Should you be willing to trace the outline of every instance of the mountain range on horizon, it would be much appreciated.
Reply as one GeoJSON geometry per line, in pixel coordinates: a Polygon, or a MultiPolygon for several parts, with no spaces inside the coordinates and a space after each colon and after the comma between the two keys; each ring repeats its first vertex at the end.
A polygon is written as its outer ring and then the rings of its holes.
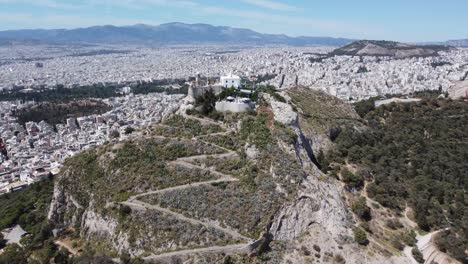
{"type": "MultiPolygon", "coordinates": [[[[352,43],[356,39],[342,38],[305,36],[293,37],[282,34],[264,34],[248,29],[223,26],[215,26],[207,24],[189,24],[177,22],[172,22],[155,26],[143,24],[139,24],[128,26],[115,26],[111,25],[95,26],[85,28],[67,29],[34,29],[12,30],[0,31],[0,44],[23,43],[66,44],[127,44],[156,46],[161,45],[186,44],[224,44],[247,45],[279,45],[302,46],[343,46],[352,43]]],[[[459,47],[468,47],[468,39],[452,40],[444,42],[430,43],[433,44],[447,45],[459,47]]]]}
{"type": "Polygon", "coordinates": [[[248,29],[227,27],[225,26],[215,26],[207,24],[188,24],[176,22],[154,26],[143,24],[139,24],[128,26],[114,26],[110,25],[71,29],[33,29],[0,31],[0,43],[23,42],[28,42],[54,44],[125,44],[148,45],[195,44],[221,44],[264,45],[319,46],[342,46],[352,42],[355,40],[343,38],[321,37],[290,37],[286,35],[278,34],[264,34],[248,29]]]}

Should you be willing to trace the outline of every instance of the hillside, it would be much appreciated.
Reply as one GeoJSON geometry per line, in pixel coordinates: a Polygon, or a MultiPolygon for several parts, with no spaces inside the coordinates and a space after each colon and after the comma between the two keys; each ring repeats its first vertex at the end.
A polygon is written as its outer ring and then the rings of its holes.
{"type": "MultiPolygon", "coordinates": [[[[257,114],[225,114],[221,123],[189,116],[176,116],[141,132],[130,141],[110,144],[82,154],[68,161],[56,182],[49,218],[57,229],[73,229],[76,236],[87,239],[90,248],[100,240],[97,253],[115,257],[125,253],[149,261],[179,261],[216,263],[221,262],[235,263],[258,262],[279,263],[285,258],[295,258],[300,262],[341,260],[346,254],[348,263],[358,263],[363,256],[352,236],[353,221],[341,198],[342,193],[337,180],[325,176],[316,167],[309,134],[303,134],[297,115],[290,104],[277,101],[271,95],[263,94],[257,114]],[[309,236],[313,231],[327,243],[320,243],[321,254],[309,255],[313,244],[301,246],[308,249],[297,256],[292,248],[300,245],[299,238],[309,236]]],[[[383,250],[373,247],[375,261],[381,260],[383,250]]]]}
{"type": "Polygon", "coordinates": [[[120,26],[122,27],[108,25],[74,29],[58,29],[44,30],[40,29],[0,31],[0,43],[18,42],[60,44],[74,44],[78,43],[97,44],[117,44],[158,45],[183,44],[233,44],[256,45],[266,45],[277,44],[299,46],[317,45],[318,46],[341,46],[350,43],[352,40],[341,38],[319,37],[289,37],[285,35],[263,34],[247,29],[226,27],[224,26],[214,26],[206,24],[167,23],[155,26],[141,24],[130,26],[120,26]]]}
{"type": "Polygon", "coordinates": [[[363,40],[361,41],[357,41],[335,50],[328,55],[333,56],[344,56],[342,55],[351,56],[373,56],[401,58],[416,57],[438,56],[438,52],[443,51],[448,51],[451,47],[439,45],[415,45],[396,42],[388,41],[363,40]]]}
{"type": "MultiPolygon", "coordinates": [[[[281,203],[287,199],[287,195],[274,190],[274,185],[280,184],[284,190],[294,193],[294,188],[271,178],[265,172],[265,165],[255,164],[246,159],[244,155],[225,148],[226,136],[240,142],[247,140],[239,135],[233,135],[221,125],[207,123],[203,124],[197,120],[175,117],[146,131],[142,138],[121,144],[108,146],[81,155],[69,161],[66,166],[64,175],[58,179],[57,190],[51,212],[51,218],[57,224],[74,226],[89,238],[103,238],[107,241],[106,254],[124,250],[134,255],[150,259],[162,258],[166,252],[206,248],[237,249],[241,252],[259,238],[281,203]],[[84,211],[69,210],[68,199],[72,199],[83,208],[89,208],[84,211]],[[109,227],[103,228],[104,221],[111,223],[109,227]],[[64,214],[60,213],[63,206],[69,213],[64,214]],[[206,200],[210,195],[219,198],[206,200]],[[100,188],[103,186],[115,186],[111,188],[100,188]],[[71,184],[71,179],[79,185],[71,184]]],[[[265,119],[253,117],[251,120],[261,126],[266,126],[265,119]]],[[[268,143],[263,148],[273,147],[268,143]]],[[[300,178],[296,178],[297,184],[301,183],[300,178]]],[[[264,130],[265,136],[272,136],[264,130]]]]}
{"type": "MultiPolygon", "coordinates": [[[[72,263],[109,263],[119,257],[123,263],[279,263],[361,263],[364,258],[369,263],[413,263],[413,259],[433,255],[450,259],[448,254],[459,258],[463,243],[463,217],[455,210],[464,206],[457,188],[464,188],[460,172],[463,168],[463,142],[453,141],[454,135],[467,136],[459,129],[466,104],[461,101],[438,100],[406,105],[391,105],[371,110],[365,118],[360,118],[351,105],[320,91],[299,87],[281,92],[273,90],[259,94],[257,111],[241,114],[217,114],[218,121],[199,115],[175,115],[159,123],[131,134],[130,138],[120,141],[113,141],[68,159],[60,173],[54,180],[53,196],[46,195],[44,200],[51,200],[47,224],[41,216],[24,223],[34,227],[34,247],[21,250],[10,246],[0,260],[9,263],[13,257],[51,259],[67,259],[72,263]],[[434,153],[444,153],[446,144],[454,153],[452,164],[448,159],[441,160],[449,165],[449,170],[439,162],[434,162],[434,153]],[[415,143],[416,149],[407,146],[408,142],[420,142],[429,137],[427,151],[419,158],[413,155],[421,146],[415,143]],[[417,176],[408,173],[408,158],[417,176]],[[45,232],[41,238],[38,228],[42,225],[45,232]],[[423,137],[419,126],[427,127],[423,137]],[[66,247],[68,251],[60,250],[54,244],[66,247]],[[399,123],[410,124],[406,131],[399,123]],[[434,125],[434,120],[444,120],[440,125],[434,125]],[[50,238],[52,227],[57,237],[50,238]],[[413,120],[417,117],[421,118],[421,124],[413,120]],[[448,223],[453,229],[444,231],[448,223]],[[402,144],[390,144],[389,139],[402,144]],[[438,189],[431,189],[431,181],[438,189]]],[[[29,205],[22,212],[8,211],[1,220],[5,228],[21,222],[24,215],[35,211],[29,205]]]]}
{"type": "MultiPolygon", "coordinates": [[[[337,146],[321,160],[324,171],[345,181],[347,188],[354,191],[380,205],[391,209],[396,215],[405,216],[399,219],[399,226],[406,220],[408,212],[420,228],[426,231],[447,230],[439,234],[435,239],[440,249],[462,262],[466,261],[467,230],[466,221],[466,199],[463,191],[466,187],[467,155],[466,140],[468,136],[466,126],[468,111],[468,104],[462,100],[440,99],[426,97],[421,102],[407,103],[395,103],[384,105],[364,113],[367,125],[362,128],[347,126],[340,132],[335,141],[337,146]]],[[[375,221],[370,221],[365,225],[374,233],[375,221]]],[[[394,222],[392,228],[401,229],[394,222]]],[[[372,205],[372,212],[379,206],[372,205]]],[[[371,213],[373,219],[375,213],[371,213]]]]}

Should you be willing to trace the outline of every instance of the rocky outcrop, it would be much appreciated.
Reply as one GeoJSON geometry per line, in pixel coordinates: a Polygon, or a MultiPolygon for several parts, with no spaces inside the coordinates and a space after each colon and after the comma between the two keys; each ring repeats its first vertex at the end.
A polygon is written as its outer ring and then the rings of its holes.
{"type": "Polygon", "coordinates": [[[276,121],[291,127],[296,133],[298,140],[294,151],[301,162],[302,167],[306,175],[303,181],[295,199],[289,204],[285,205],[277,215],[271,227],[271,232],[276,240],[292,240],[296,239],[306,232],[312,225],[318,225],[337,238],[348,233],[350,222],[347,211],[341,197],[341,191],[339,186],[334,180],[326,178],[318,168],[312,149],[308,140],[304,136],[298,123],[298,115],[289,104],[276,101],[273,97],[267,94],[263,94],[263,98],[271,107],[276,121]]]}
{"type": "MultiPolygon", "coordinates": [[[[110,216],[105,217],[95,211],[92,203],[85,208],[76,201],[72,195],[64,190],[60,183],[60,179],[58,179],[54,187],[54,191],[52,200],[48,214],[48,218],[50,222],[54,227],[54,235],[58,236],[64,231],[70,228],[80,231],[80,236],[89,240],[97,240],[108,243],[114,249],[119,252],[128,252],[131,254],[141,254],[141,252],[130,247],[128,240],[128,235],[118,231],[118,220],[110,216]]],[[[61,177],[66,177],[66,173],[61,177]]]]}
{"type": "Polygon", "coordinates": [[[80,211],[83,212],[84,208],[69,194],[67,194],[57,182],[54,187],[53,198],[49,209],[48,216],[49,221],[55,226],[57,230],[61,229],[65,227],[74,226],[81,221],[81,216],[80,211]]]}
{"type": "Polygon", "coordinates": [[[317,225],[323,228],[327,232],[338,239],[344,235],[349,234],[349,228],[351,225],[351,221],[345,206],[341,198],[342,192],[341,188],[335,180],[328,178],[318,169],[307,148],[308,142],[304,142],[302,136],[300,129],[295,129],[299,139],[296,148],[296,152],[301,162],[303,169],[306,173],[306,176],[302,183],[297,195],[293,202],[285,206],[280,212],[276,218],[271,228],[273,236],[277,239],[282,240],[293,240],[298,238],[304,233],[313,225],[317,225]]]}
{"type": "Polygon", "coordinates": [[[283,125],[297,126],[298,116],[296,112],[295,112],[290,104],[285,103],[276,101],[271,95],[267,94],[262,94],[262,95],[265,100],[271,107],[274,115],[274,119],[280,123],[285,124],[283,125]]]}
{"type": "MultiPolygon", "coordinates": [[[[269,231],[275,240],[285,241],[288,246],[283,258],[282,263],[304,263],[311,260],[300,252],[315,245],[323,252],[315,252],[315,258],[324,263],[330,263],[343,257],[347,263],[363,263],[363,258],[369,263],[410,263],[406,257],[393,257],[389,258],[378,254],[371,255],[361,248],[354,242],[352,230],[355,223],[343,199],[343,189],[337,180],[328,177],[321,172],[315,159],[310,141],[303,133],[294,111],[289,105],[274,101],[273,97],[265,96],[272,107],[275,120],[292,128],[296,132],[297,141],[293,151],[301,162],[305,175],[295,198],[281,208],[274,218],[269,231]]],[[[292,152],[283,149],[287,154],[292,152]]],[[[289,147],[282,144],[282,148],[289,147]]]]}

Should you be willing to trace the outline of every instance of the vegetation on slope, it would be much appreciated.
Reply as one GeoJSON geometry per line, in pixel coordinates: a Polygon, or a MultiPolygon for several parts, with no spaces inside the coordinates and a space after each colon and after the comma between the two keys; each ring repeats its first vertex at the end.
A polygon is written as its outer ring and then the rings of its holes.
{"type": "Polygon", "coordinates": [[[67,177],[59,177],[59,184],[84,207],[88,206],[92,195],[97,209],[103,209],[107,201],[123,201],[133,194],[147,190],[155,190],[212,178],[213,176],[204,174],[194,171],[187,175],[166,163],[178,158],[196,155],[220,153],[224,151],[206,144],[187,141],[174,141],[167,139],[145,139],[137,141],[130,141],[117,146],[109,145],[96,150],[91,150],[78,155],[66,161],[65,166],[63,170],[67,177]],[[193,174],[195,177],[186,177],[193,174]],[[195,176],[204,176],[199,178],[195,176]]]}
{"type": "Polygon", "coordinates": [[[118,231],[123,231],[129,235],[128,241],[133,248],[139,242],[139,247],[146,252],[151,253],[163,253],[166,251],[179,250],[218,245],[220,246],[238,242],[227,234],[213,228],[209,228],[199,224],[198,225],[187,222],[170,215],[153,210],[143,210],[141,211],[133,210],[119,220],[118,231]]]}
{"type": "MultiPolygon", "coordinates": [[[[440,236],[439,247],[461,261],[466,258],[465,248],[468,243],[468,231],[466,223],[467,200],[465,194],[468,153],[467,143],[468,133],[467,125],[468,103],[461,101],[429,98],[417,103],[395,104],[385,105],[370,111],[365,115],[369,126],[362,128],[349,126],[343,129],[336,139],[336,149],[328,153],[321,161],[325,171],[330,170],[337,175],[339,169],[334,164],[348,165],[353,164],[358,167],[358,171],[348,178],[347,186],[353,189],[361,189],[363,181],[373,179],[366,189],[369,196],[385,206],[400,212],[408,205],[414,209],[416,221],[421,229],[427,230],[451,227],[448,236],[440,236]]],[[[341,174],[343,180],[343,170],[341,174]]]]}
{"type": "Polygon", "coordinates": [[[186,119],[181,116],[177,115],[166,120],[160,125],[155,126],[152,131],[152,134],[155,135],[167,137],[184,138],[190,139],[194,137],[206,135],[214,133],[217,133],[225,131],[218,125],[212,124],[203,125],[198,121],[190,119],[186,119]]]}
{"type": "Polygon", "coordinates": [[[30,234],[21,239],[22,248],[14,243],[6,246],[4,253],[0,255],[0,263],[27,263],[28,259],[32,256],[40,263],[47,263],[52,258],[56,257],[61,254],[53,243],[52,229],[47,220],[47,215],[53,192],[53,179],[47,179],[40,182],[33,184],[21,191],[0,196],[0,230],[19,225],[30,234]]]}
{"type": "Polygon", "coordinates": [[[100,101],[94,100],[83,100],[79,101],[74,101],[66,103],[42,103],[29,108],[22,109],[17,111],[16,115],[19,123],[23,125],[28,122],[37,122],[44,121],[51,125],[55,126],[57,124],[65,124],[67,118],[74,118],[104,113],[111,110],[111,107],[100,101]]]}
{"type": "MultiPolygon", "coordinates": [[[[259,115],[255,116],[244,115],[238,116],[241,125],[238,133],[231,132],[229,136],[219,135],[204,136],[200,139],[235,150],[239,152],[239,158],[210,158],[193,160],[193,163],[205,167],[213,168],[220,172],[239,178],[240,182],[230,183],[220,183],[153,195],[142,198],[145,202],[156,204],[191,217],[220,221],[224,225],[237,229],[244,234],[255,239],[266,227],[274,214],[288,198],[293,197],[303,177],[299,161],[294,157],[280,149],[276,143],[280,140],[287,144],[295,144],[295,134],[283,125],[274,122],[266,107],[262,106],[259,115]],[[245,144],[256,147],[258,154],[255,160],[248,159],[245,155],[243,148],[245,144]],[[275,177],[272,177],[271,170],[274,170],[275,177]]],[[[224,119],[229,120],[231,116],[224,119]]]]}
{"type": "Polygon", "coordinates": [[[335,130],[341,126],[347,124],[352,124],[360,121],[358,116],[350,105],[333,96],[321,91],[317,91],[306,88],[299,88],[297,89],[289,89],[288,94],[292,100],[294,106],[299,109],[299,113],[301,128],[307,132],[312,131],[320,134],[324,133],[333,138],[335,137],[335,130]]]}
{"type": "MultiPolygon", "coordinates": [[[[242,183],[218,183],[179,191],[175,191],[147,197],[145,201],[180,212],[190,217],[202,218],[219,221],[227,226],[240,230],[244,234],[253,238],[258,238],[260,234],[264,229],[273,214],[278,208],[281,195],[274,191],[275,186],[261,186],[254,192],[244,187],[242,183]]],[[[265,181],[270,185],[272,182],[265,181]]]]}
{"type": "MultiPolygon", "coordinates": [[[[92,206],[94,211],[107,219],[117,219],[117,229],[128,235],[130,246],[147,252],[143,255],[173,250],[239,243],[228,235],[215,230],[175,219],[169,214],[150,209],[141,211],[136,208],[116,204],[127,200],[132,195],[198,182],[212,181],[221,177],[214,172],[226,174],[227,181],[214,184],[207,183],[199,186],[188,186],[138,198],[138,200],[152,202],[198,221],[214,220],[225,226],[255,239],[263,232],[281,205],[294,195],[303,177],[300,161],[294,156],[279,147],[278,140],[288,144],[295,144],[295,134],[288,128],[273,121],[272,114],[268,108],[262,105],[260,115],[240,114],[227,114],[224,118],[230,127],[239,122],[241,130],[226,132],[224,128],[209,121],[202,122],[177,116],[169,119],[147,131],[144,139],[111,144],[78,155],[68,160],[63,169],[63,174],[57,182],[75,201],[85,208],[92,206]],[[250,160],[245,154],[245,146],[255,149],[256,159],[250,160]],[[227,153],[224,147],[236,151],[226,156],[217,157],[213,154],[227,153]],[[193,157],[182,161],[175,161],[180,157],[193,157]],[[273,169],[275,177],[271,177],[273,169]]],[[[70,208],[64,215],[64,219],[81,219],[82,210],[70,208]]],[[[75,228],[79,232],[79,222],[75,228]]]]}
{"type": "Polygon", "coordinates": [[[0,230],[18,225],[21,225],[24,230],[34,235],[39,234],[47,217],[48,208],[52,198],[53,186],[53,179],[47,179],[31,185],[27,188],[25,190],[0,196],[0,230]]]}
{"type": "MultiPolygon", "coordinates": [[[[72,88],[66,88],[62,85],[57,85],[57,87],[53,89],[41,90],[25,93],[20,91],[8,91],[0,93],[0,101],[12,101],[19,100],[26,101],[47,102],[45,101],[54,102],[52,101],[60,102],[91,98],[101,98],[101,99],[121,96],[121,94],[117,93],[119,89],[122,85],[118,86],[112,85],[106,86],[94,84],[96,85],[83,86],[72,88]]],[[[183,88],[177,89],[162,87],[160,86],[168,83],[163,81],[162,82],[150,83],[140,83],[132,87],[132,92],[135,94],[162,93],[175,94],[187,94],[188,87],[184,86],[183,88]]]]}

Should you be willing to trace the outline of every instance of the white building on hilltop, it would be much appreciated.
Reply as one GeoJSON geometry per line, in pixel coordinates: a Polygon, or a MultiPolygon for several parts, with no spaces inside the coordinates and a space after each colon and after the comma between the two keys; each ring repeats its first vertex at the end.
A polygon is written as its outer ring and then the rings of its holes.
{"type": "Polygon", "coordinates": [[[220,81],[221,85],[226,88],[230,88],[233,87],[237,89],[240,88],[241,84],[241,78],[238,76],[231,73],[229,75],[220,77],[220,81]]]}

